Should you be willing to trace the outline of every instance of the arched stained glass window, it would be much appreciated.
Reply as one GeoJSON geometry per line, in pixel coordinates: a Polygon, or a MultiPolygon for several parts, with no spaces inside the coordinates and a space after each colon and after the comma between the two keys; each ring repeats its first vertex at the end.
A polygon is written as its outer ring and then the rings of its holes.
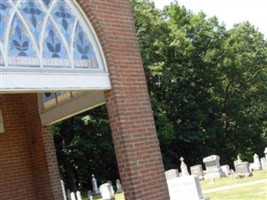
{"type": "Polygon", "coordinates": [[[66,0],[0,0],[0,65],[1,69],[13,69],[22,70],[29,69],[33,70],[37,69],[54,70],[65,70],[86,71],[90,70],[95,71],[106,71],[105,64],[100,46],[90,25],[82,15],[80,10],[77,7],[74,1],[66,0]]]}

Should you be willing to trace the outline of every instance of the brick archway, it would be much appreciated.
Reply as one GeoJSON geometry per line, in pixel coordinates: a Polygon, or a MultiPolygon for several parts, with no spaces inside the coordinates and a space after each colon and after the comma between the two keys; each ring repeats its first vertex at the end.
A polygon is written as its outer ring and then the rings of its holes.
{"type": "MultiPolygon", "coordinates": [[[[102,47],[108,68],[111,87],[110,90],[105,91],[105,101],[108,111],[119,169],[125,194],[127,200],[156,200],[169,199],[160,150],[157,137],[152,111],[148,94],[142,63],[135,32],[130,5],[128,1],[122,0],[103,1],[95,0],[76,0],[83,12],[90,21],[94,29],[102,47]]],[[[4,140],[19,137],[18,130],[25,136],[18,141],[24,141],[21,148],[25,151],[24,155],[32,164],[23,165],[28,175],[23,177],[17,184],[22,185],[23,180],[28,176],[30,176],[27,186],[27,191],[35,191],[30,194],[20,195],[21,199],[32,199],[57,200],[61,199],[60,190],[58,182],[59,175],[57,170],[54,150],[48,128],[42,127],[37,104],[37,94],[10,94],[6,95],[1,95],[1,99],[9,99],[9,107],[1,100],[1,108],[3,112],[4,121],[9,121],[9,124],[5,126],[6,132],[0,136],[0,150],[2,145],[7,146],[12,144],[12,142],[3,142],[4,140]],[[27,118],[20,119],[16,129],[11,123],[19,110],[20,117],[27,116],[27,118]],[[12,103],[20,105],[20,109],[14,110],[17,107],[12,107],[12,103]],[[31,148],[26,148],[28,144],[31,148]],[[3,109],[4,106],[9,109],[3,109]]],[[[2,189],[7,179],[1,179],[4,175],[0,174],[0,196],[3,192],[2,189]]],[[[0,154],[0,163],[6,159],[6,155],[0,154]]],[[[12,151],[15,156],[12,162],[16,162],[16,152],[12,151]]],[[[5,196],[8,200],[8,195],[5,196]]],[[[13,181],[10,183],[17,183],[13,181]]]]}

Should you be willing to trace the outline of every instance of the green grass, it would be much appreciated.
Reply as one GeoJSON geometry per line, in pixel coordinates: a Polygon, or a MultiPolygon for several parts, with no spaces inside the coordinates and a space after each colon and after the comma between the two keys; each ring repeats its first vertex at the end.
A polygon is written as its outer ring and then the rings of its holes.
{"type": "Polygon", "coordinates": [[[267,198],[267,185],[265,182],[264,184],[260,184],[244,187],[232,189],[221,191],[210,193],[203,194],[204,197],[206,198],[210,198],[210,200],[266,200],[267,198]]]}
{"type": "Polygon", "coordinates": [[[236,179],[232,177],[225,177],[218,179],[215,180],[215,182],[207,181],[200,181],[202,190],[212,189],[215,188],[231,185],[243,183],[259,180],[263,179],[267,179],[267,170],[263,170],[261,171],[257,171],[253,172],[253,176],[245,178],[240,179],[236,179]]]}
{"type": "MultiPolygon", "coordinates": [[[[210,198],[210,200],[267,200],[267,183],[263,183],[259,184],[242,187],[215,192],[202,194],[206,198],[210,198]]],[[[241,179],[236,179],[232,177],[225,177],[218,179],[215,180],[215,182],[205,181],[200,181],[201,185],[202,191],[206,190],[211,189],[238,184],[250,182],[265,179],[267,179],[267,170],[263,170],[261,171],[257,171],[253,172],[253,176],[241,179]]],[[[123,194],[116,194],[115,199],[116,200],[124,200],[124,198],[123,194]]],[[[94,200],[101,200],[101,196],[96,196],[95,195],[94,200]]],[[[83,200],[88,200],[87,198],[83,198],[83,200]]]]}
{"type": "MultiPolygon", "coordinates": [[[[263,183],[259,184],[253,185],[237,188],[236,188],[203,194],[204,198],[210,198],[210,200],[267,200],[267,183],[263,183]]],[[[201,185],[202,191],[209,189],[219,188],[225,186],[229,186],[237,184],[246,183],[264,179],[267,179],[267,170],[263,170],[261,171],[257,171],[253,172],[253,176],[241,179],[237,179],[230,177],[226,177],[219,179],[218,179],[214,182],[205,181],[201,181],[201,185]]]]}

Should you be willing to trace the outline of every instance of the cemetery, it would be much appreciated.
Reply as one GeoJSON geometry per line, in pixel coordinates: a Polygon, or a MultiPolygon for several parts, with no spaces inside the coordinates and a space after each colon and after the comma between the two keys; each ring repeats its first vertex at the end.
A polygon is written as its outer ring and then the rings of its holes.
{"type": "Polygon", "coordinates": [[[249,23],[242,23],[229,30],[215,18],[206,18],[205,13],[195,14],[175,2],[162,11],[158,10],[151,0],[0,0],[0,200],[217,200],[263,200],[267,195],[266,99],[267,89],[266,85],[267,48],[266,41],[254,26],[249,23]]]}

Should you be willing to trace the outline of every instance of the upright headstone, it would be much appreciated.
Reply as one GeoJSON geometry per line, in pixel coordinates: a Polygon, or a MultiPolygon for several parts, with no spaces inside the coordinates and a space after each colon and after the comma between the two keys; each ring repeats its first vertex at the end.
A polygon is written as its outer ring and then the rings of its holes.
{"type": "Polygon", "coordinates": [[[123,191],[121,183],[119,179],[117,179],[116,182],[117,193],[123,193],[123,191]]]}
{"type": "Polygon", "coordinates": [[[72,200],[76,200],[75,193],[73,192],[72,191],[70,195],[71,199],[72,200]]]}
{"type": "Polygon", "coordinates": [[[212,155],[203,159],[204,164],[205,162],[206,172],[204,176],[204,179],[207,180],[213,179],[220,178],[224,176],[225,176],[220,166],[219,158],[220,157],[216,155],[212,155]]]}
{"type": "Polygon", "coordinates": [[[168,190],[169,190],[170,200],[204,200],[201,188],[198,177],[188,175],[190,176],[184,176],[167,180],[168,190]]]}
{"type": "Polygon", "coordinates": [[[264,151],[265,157],[267,162],[267,146],[264,151]]]}
{"type": "Polygon", "coordinates": [[[71,190],[69,189],[67,189],[67,199],[70,200],[71,200],[71,190]]]}
{"type": "Polygon", "coordinates": [[[87,194],[88,200],[93,200],[93,195],[91,190],[90,190],[86,192],[88,193],[87,194]]]}
{"type": "Polygon", "coordinates": [[[100,193],[98,188],[97,181],[93,173],[92,176],[92,181],[93,195],[99,194],[100,193]]]}
{"type": "Polygon", "coordinates": [[[240,163],[236,163],[235,166],[235,177],[238,178],[247,177],[252,176],[252,174],[249,168],[249,163],[247,162],[242,162],[240,163]]]}
{"type": "Polygon", "coordinates": [[[177,169],[172,169],[165,171],[165,175],[166,179],[167,180],[179,177],[179,173],[177,169]]]}
{"type": "Polygon", "coordinates": [[[78,190],[76,193],[77,200],[82,200],[81,194],[78,190]]]}
{"type": "Polygon", "coordinates": [[[194,165],[196,166],[192,166],[190,167],[191,175],[197,176],[200,180],[203,180],[204,179],[204,175],[202,165],[194,165]]]}
{"type": "Polygon", "coordinates": [[[102,200],[115,200],[115,196],[114,191],[112,185],[108,182],[109,183],[102,184],[99,188],[102,200]]]}
{"type": "Polygon", "coordinates": [[[189,172],[188,171],[187,166],[184,162],[184,158],[182,156],[180,159],[181,163],[181,167],[180,165],[182,176],[189,176],[189,172]]]}
{"type": "Polygon", "coordinates": [[[266,158],[264,157],[261,158],[261,163],[262,169],[267,169],[267,165],[266,158]]]}
{"type": "Polygon", "coordinates": [[[227,176],[231,175],[231,173],[229,165],[225,165],[221,166],[221,168],[224,174],[227,176]]]}
{"type": "Polygon", "coordinates": [[[254,171],[261,170],[262,169],[261,164],[259,158],[259,156],[255,153],[253,156],[253,161],[254,161],[251,165],[251,169],[254,171]]]}
{"type": "Polygon", "coordinates": [[[66,194],[65,187],[63,180],[60,180],[61,186],[63,197],[64,200],[67,200],[66,194]]]}
{"type": "Polygon", "coordinates": [[[240,155],[238,155],[237,158],[238,159],[234,161],[234,166],[239,163],[242,163],[243,162],[240,157],[240,155]]]}

